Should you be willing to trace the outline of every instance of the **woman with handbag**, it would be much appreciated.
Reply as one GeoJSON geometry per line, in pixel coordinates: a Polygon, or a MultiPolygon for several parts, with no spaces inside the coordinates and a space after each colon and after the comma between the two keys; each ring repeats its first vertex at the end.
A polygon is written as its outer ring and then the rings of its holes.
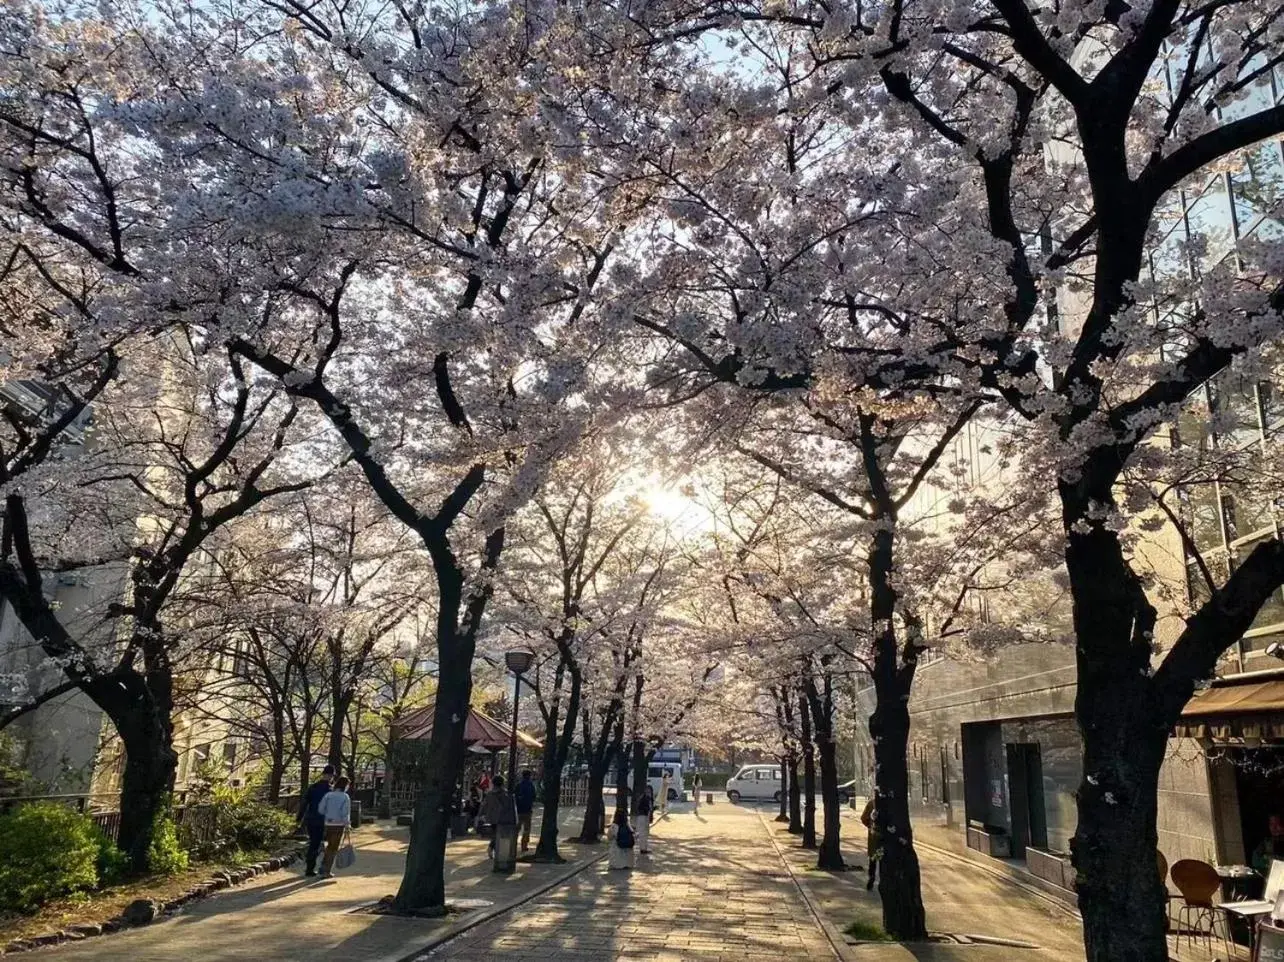
{"type": "MultiPolygon", "coordinates": [[[[348,777],[338,777],[332,790],[324,796],[318,807],[318,814],[323,817],[325,825],[324,829],[325,851],[320,877],[326,878],[332,877],[337,857],[340,853],[340,848],[350,828],[350,799],[346,790],[349,784],[348,777]]],[[[351,851],[351,843],[348,842],[339,864],[340,869],[351,865],[355,858],[351,851]]]]}

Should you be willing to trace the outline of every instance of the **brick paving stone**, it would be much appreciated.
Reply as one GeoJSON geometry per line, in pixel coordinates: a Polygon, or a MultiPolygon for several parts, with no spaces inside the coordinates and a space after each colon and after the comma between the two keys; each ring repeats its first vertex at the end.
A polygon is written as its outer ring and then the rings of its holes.
{"type": "Polygon", "coordinates": [[[602,863],[511,913],[487,923],[424,956],[422,962],[463,962],[530,959],[540,962],[742,962],[746,960],[835,959],[833,950],[772,849],[767,831],[752,811],[727,805],[703,808],[700,818],[679,809],[653,827],[653,854],[630,873],[612,872],[602,863]]]}
{"type": "MultiPolygon", "coordinates": [[[[324,962],[398,962],[451,925],[453,920],[414,920],[351,913],[353,909],[396,891],[403,869],[408,830],[383,824],[354,833],[358,864],[329,882],[301,878],[301,868],[265,875],[187,907],[174,918],[139,929],[36,950],[21,957],[32,962],[324,962]]],[[[521,864],[513,876],[495,875],[485,855],[486,841],[472,837],[451,842],[448,848],[447,892],[453,898],[473,897],[496,903],[506,902],[563,873],[563,866],[521,864]]],[[[594,854],[580,846],[566,846],[566,856],[582,858],[594,854]]],[[[564,833],[578,823],[578,814],[567,810],[564,833]]],[[[525,949],[517,939],[511,941],[514,953],[525,949]]]]}

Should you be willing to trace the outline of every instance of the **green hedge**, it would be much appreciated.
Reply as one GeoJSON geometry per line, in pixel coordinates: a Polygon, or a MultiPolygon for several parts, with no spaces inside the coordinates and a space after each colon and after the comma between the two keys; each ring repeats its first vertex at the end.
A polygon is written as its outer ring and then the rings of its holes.
{"type": "Polygon", "coordinates": [[[104,838],[91,819],[58,803],[42,802],[20,806],[0,817],[0,909],[21,912],[32,911],[51,899],[96,888],[100,882],[99,865],[104,856],[104,838]]]}
{"type": "MultiPolygon", "coordinates": [[[[732,776],[726,773],[701,773],[702,792],[721,792],[725,790],[726,781],[732,776]]],[[[689,792],[693,788],[694,774],[684,774],[684,782],[689,792]]]]}
{"type": "Polygon", "coordinates": [[[179,838],[184,848],[202,858],[210,858],[233,853],[269,851],[280,847],[294,832],[296,820],[292,815],[272,805],[247,798],[241,793],[227,791],[217,793],[213,799],[202,803],[185,813],[184,823],[179,830],[179,838]]]}

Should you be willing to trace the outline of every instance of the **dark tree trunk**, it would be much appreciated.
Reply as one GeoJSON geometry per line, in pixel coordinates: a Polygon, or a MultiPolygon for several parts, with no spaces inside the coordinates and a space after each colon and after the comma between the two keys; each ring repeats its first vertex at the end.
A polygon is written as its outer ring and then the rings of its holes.
{"type": "Polygon", "coordinates": [[[632,771],[632,782],[635,793],[645,791],[648,784],[648,772],[649,760],[653,752],[648,751],[645,742],[640,738],[634,738],[631,763],[632,771]]]}
{"type": "Polygon", "coordinates": [[[585,728],[585,742],[588,755],[588,792],[584,822],[579,840],[586,843],[595,843],[600,840],[605,821],[604,786],[613,760],[619,757],[621,749],[622,730],[609,720],[614,713],[609,711],[602,732],[590,751],[587,722],[585,728]],[[611,735],[607,737],[606,730],[609,726],[611,735]]]}
{"type": "Polygon", "coordinates": [[[823,870],[841,870],[846,867],[841,852],[840,825],[841,809],[838,797],[837,746],[833,731],[832,679],[826,671],[821,691],[817,691],[814,679],[810,674],[805,682],[807,700],[811,711],[821,778],[820,785],[824,809],[824,830],[819,850],[817,868],[823,870]]]}
{"type": "Polygon", "coordinates": [[[158,697],[165,698],[165,692],[152,692],[140,676],[132,674],[122,681],[120,698],[105,699],[111,706],[106,709],[121,738],[125,753],[125,761],[120,802],[121,818],[117,846],[129,856],[131,871],[142,873],[149,869],[149,852],[159,819],[167,813],[174,785],[178,758],[172,746],[172,726],[170,705],[157,703],[158,697]]]}
{"type": "Polygon", "coordinates": [[[299,798],[299,811],[302,816],[307,791],[310,785],[311,771],[311,753],[309,748],[311,736],[310,726],[304,730],[303,737],[298,760],[300,777],[298,794],[299,798]]]}
{"type": "Polygon", "coordinates": [[[624,744],[622,722],[616,762],[616,813],[628,817],[631,811],[629,784],[631,759],[631,747],[624,744]]]}
{"type": "Polygon", "coordinates": [[[558,850],[558,820],[560,812],[560,796],[562,780],[562,765],[545,751],[542,778],[543,803],[539,835],[534,855],[535,861],[542,862],[559,863],[564,861],[558,850]]]}
{"type": "Polygon", "coordinates": [[[589,767],[587,782],[587,793],[584,820],[579,838],[581,842],[592,844],[599,841],[605,818],[604,799],[605,771],[598,766],[594,765],[589,767]]]}
{"type": "Polygon", "coordinates": [[[779,759],[781,771],[781,790],[778,797],[779,809],[775,822],[788,823],[788,804],[790,788],[788,777],[787,757],[783,754],[779,759]]]}
{"type": "MultiPolygon", "coordinates": [[[[353,699],[353,692],[336,692],[331,697],[331,708],[332,716],[330,721],[327,756],[328,764],[333,765],[337,774],[344,774],[344,747],[346,718],[353,699]]],[[[352,771],[345,773],[352,777],[352,771]]]]}
{"type": "Polygon", "coordinates": [[[927,937],[919,864],[914,847],[908,804],[909,697],[917,655],[910,649],[902,665],[895,632],[895,593],[891,583],[894,555],[894,534],[890,527],[875,532],[870,549],[871,616],[874,624],[883,626],[874,638],[873,667],[876,706],[869,723],[875,763],[875,824],[882,843],[878,885],[883,908],[883,928],[898,940],[922,940],[927,937]]]}
{"type": "Polygon", "coordinates": [[[801,789],[799,781],[799,760],[796,752],[791,751],[787,756],[789,791],[788,803],[789,809],[788,819],[789,823],[788,831],[792,834],[798,835],[802,834],[801,796],[801,789]]]}
{"type": "Polygon", "coordinates": [[[1066,559],[1074,597],[1078,682],[1075,710],[1083,741],[1083,777],[1077,794],[1079,823],[1071,845],[1088,962],[1164,962],[1167,958],[1165,899],[1160,878],[1154,869],[1158,841],[1156,823],[1158,777],[1168,740],[1168,724],[1151,678],[1151,637],[1155,614],[1134,574],[1129,570],[1114,532],[1097,527],[1091,533],[1070,535],[1066,559]]]}
{"type": "Polygon", "coordinates": [[[579,714],[581,691],[581,679],[575,665],[564,665],[571,678],[564,724],[560,724],[560,699],[554,699],[546,720],[546,737],[542,778],[544,798],[539,838],[534,857],[536,862],[560,863],[564,861],[558,850],[560,799],[563,769],[569,754],[574,734],[574,726],[579,714]]]}
{"type": "Polygon", "coordinates": [[[401,912],[439,912],[445,907],[445,855],[450,806],[453,793],[462,773],[464,757],[464,730],[469,711],[471,692],[472,637],[462,638],[452,629],[459,601],[452,606],[444,601],[440,604],[438,653],[439,659],[438,687],[435,698],[433,726],[422,769],[426,773],[415,803],[404,875],[394,903],[401,912]]]}
{"type": "Polygon", "coordinates": [[[272,747],[267,792],[267,801],[274,806],[279,804],[286,763],[282,744],[278,743],[272,747]]]}
{"type": "Polygon", "coordinates": [[[287,764],[286,751],[286,723],[278,704],[272,716],[271,755],[269,778],[267,793],[269,802],[274,805],[279,804],[287,764]]]}
{"type": "Polygon", "coordinates": [[[815,823],[815,792],[816,788],[815,769],[815,759],[810,712],[807,702],[805,698],[799,700],[799,710],[801,733],[801,748],[803,756],[803,803],[802,848],[813,849],[817,847],[815,823]]]}

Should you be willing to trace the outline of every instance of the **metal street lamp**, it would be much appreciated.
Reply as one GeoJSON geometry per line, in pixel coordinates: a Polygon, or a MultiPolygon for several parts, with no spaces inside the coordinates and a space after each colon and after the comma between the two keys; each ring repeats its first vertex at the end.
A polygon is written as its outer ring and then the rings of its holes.
{"type": "Polygon", "coordinates": [[[533,652],[523,649],[515,649],[505,653],[505,665],[515,675],[513,720],[510,738],[510,750],[508,780],[508,789],[511,794],[516,788],[517,731],[520,687],[522,676],[531,666],[534,660],[533,652]]]}

